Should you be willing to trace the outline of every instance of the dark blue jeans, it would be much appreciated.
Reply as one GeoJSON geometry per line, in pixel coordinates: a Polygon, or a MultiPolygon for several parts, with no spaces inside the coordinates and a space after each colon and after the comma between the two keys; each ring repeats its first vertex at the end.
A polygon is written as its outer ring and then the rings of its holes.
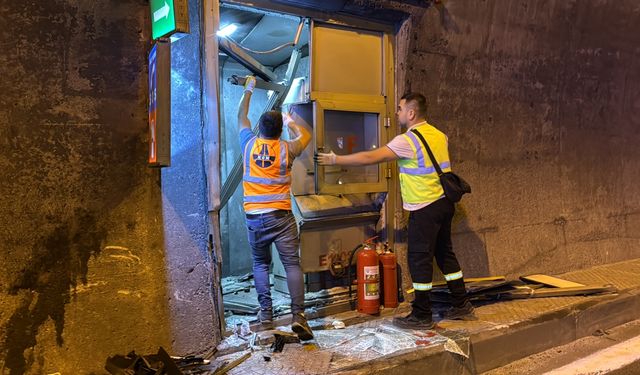
{"type": "Polygon", "coordinates": [[[286,271],[287,283],[291,299],[291,310],[293,314],[304,312],[304,294],[303,275],[301,270],[299,252],[299,237],[295,219],[291,211],[279,210],[263,214],[247,215],[246,221],[249,243],[252,249],[254,282],[258,296],[258,300],[262,310],[272,311],[272,303],[269,278],[269,269],[271,262],[271,245],[275,243],[280,259],[286,271]]]}

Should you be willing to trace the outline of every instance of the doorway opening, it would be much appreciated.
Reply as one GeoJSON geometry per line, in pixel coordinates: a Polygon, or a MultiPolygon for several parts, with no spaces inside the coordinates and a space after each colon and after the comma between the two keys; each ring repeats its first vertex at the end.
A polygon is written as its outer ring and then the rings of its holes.
{"type": "MultiPolygon", "coordinates": [[[[306,127],[313,135],[313,141],[294,162],[292,168],[292,208],[300,235],[300,256],[305,285],[305,308],[309,317],[326,315],[353,309],[356,292],[349,294],[350,274],[355,275],[354,267],[349,262],[352,251],[370,237],[378,236],[382,241],[388,241],[386,234],[393,230],[380,219],[393,210],[392,203],[384,202],[391,183],[388,165],[352,168],[322,168],[313,163],[314,152],[332,150],[338,155],[373,149],[386,144],[393,119],[393,91],[393,61],[390,37],[382,31],[357,29],[294,15],[234,5],[220,4],[219,58],[221,138],[221,171],[222,181],[220,221],[223,260],[222,277],[222,292],[227,326],[234,326],[244,321],[255,322],[259,306],[252,278],[252,254],[248,241],[243,203],[241,154],[237,110],[243,91],[244,78],[248,75],[255,75],[258,81],[252,97],[248,116],[254,128],[262,112],[275,110],[291,113],[297,124],[306,127]]],[[[284,267],[273,247],[270,277],[274,317],[285,316],[291,311],[284,267]]]]}

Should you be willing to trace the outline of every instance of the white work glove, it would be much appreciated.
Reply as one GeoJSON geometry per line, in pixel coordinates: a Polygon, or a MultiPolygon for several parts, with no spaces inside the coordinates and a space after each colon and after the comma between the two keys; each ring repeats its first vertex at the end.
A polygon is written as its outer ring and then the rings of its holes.
{"type": "Polygon", "coordinates": [[[335,165],[336,163],[336,159],[337,155],[332,151],[329,153],[317,153],[314,157],[315,161],[320,165],[326,165],[324,166],[335,165]]]}
{"type": "Polygon", "coordinates": [[[245,80],[244,89],[245,92],[248,91],[252,93],[255,88],[256,84],[256,78],[253,76],[247,76],[245,80]]]}
{"type": "Polygon", "coordinates": [[[287,127],[288,127],[290,123],[295,123],[293,119],[289,113],[282,112],[283,125],[287,127]]]}

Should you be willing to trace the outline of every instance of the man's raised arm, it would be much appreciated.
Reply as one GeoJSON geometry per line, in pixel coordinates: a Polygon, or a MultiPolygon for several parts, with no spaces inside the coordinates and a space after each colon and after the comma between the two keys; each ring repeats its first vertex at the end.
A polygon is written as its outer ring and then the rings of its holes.
{"type": "Polygon", "coordinates": [[[256,81],[255,77],[251,76],[247,76],[245,82],[244,88],[244,92],[239,104],[237,117],[238,121],[239,130],[242,130],[243,128],[247,128],[251,130],[251,124],[248,118],[248,114],[251,96],[253,91],[255,87],[256,81]]]}

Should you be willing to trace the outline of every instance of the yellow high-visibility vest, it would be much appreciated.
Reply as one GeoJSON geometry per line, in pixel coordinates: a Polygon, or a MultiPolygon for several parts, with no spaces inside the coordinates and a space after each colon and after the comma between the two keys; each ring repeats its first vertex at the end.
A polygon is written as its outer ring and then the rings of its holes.
{"type": "MultiPolygon", "coordinates": [[[[401,191],[403,202],[413,204],[430,203],[443,197],[444,193],[439,178],[426,150],[418,137],[409,130],[403,136],[407,139],[414,153],[414,157],[410,159],[399,159],[398,162],[401,191]]],[[[415,128],[426,140],[441,168],[443,172],[451,171],[448,149],[448,141],[446,135],[431,125],[425,122],[415,128]]]]}

